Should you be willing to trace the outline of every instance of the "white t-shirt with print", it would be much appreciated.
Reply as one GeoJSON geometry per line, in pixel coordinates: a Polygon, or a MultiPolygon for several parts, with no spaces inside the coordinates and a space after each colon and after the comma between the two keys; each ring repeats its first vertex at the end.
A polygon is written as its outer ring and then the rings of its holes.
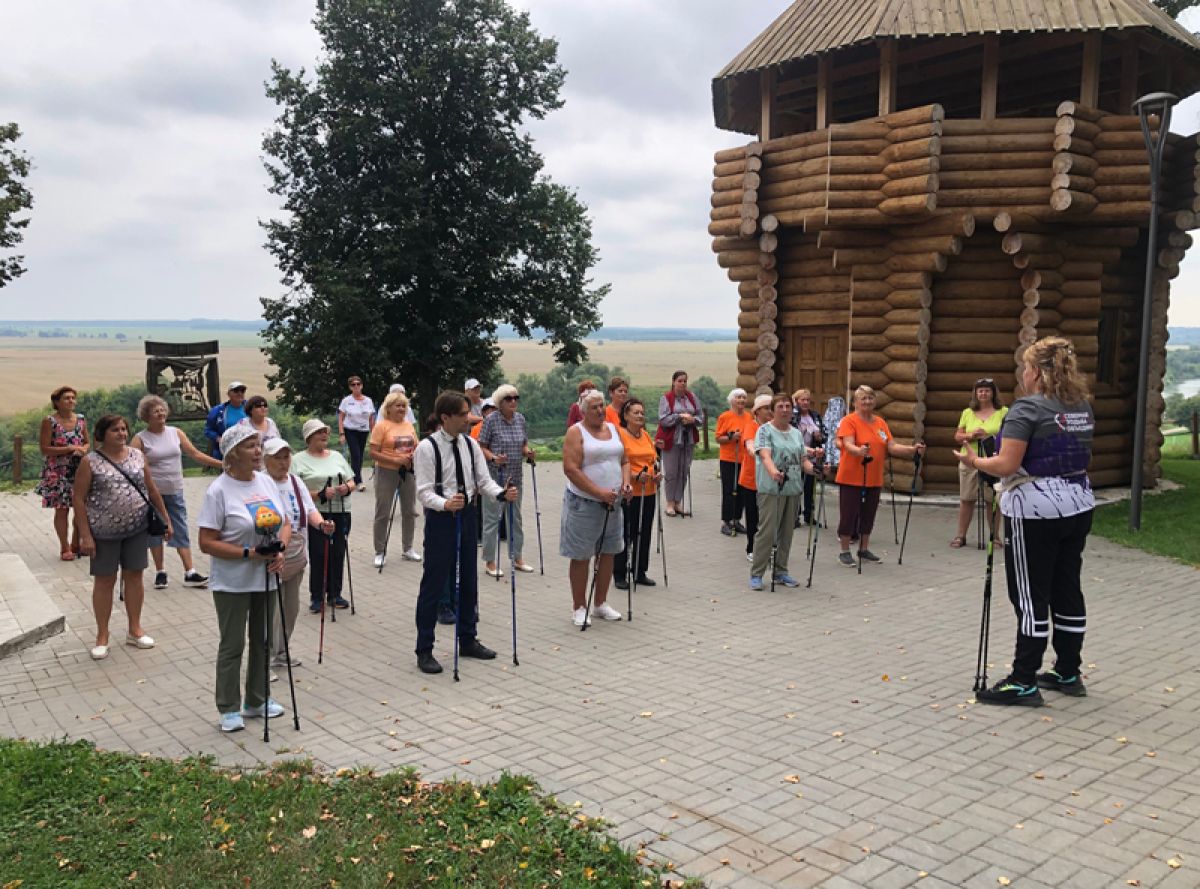
{"type": "Polygon", "coordinates": [[[344,429],[366,432],[370,430],[370,423],[375,414],[375,406],[369,397],[364,396],[360,399],[356,399],[353,395],[348,395],[340,402],[338,410],[345,415],[342,424],[344,429]]]}
{"type": "MultiPolygon", "coordinates": [[[[206,492],[198,521],[198,527],[219,531],[219,540],[252,549],[267,539],[256,530],[261,525],[281,527],[286,514],[280,503],[279,489],[267,473],[255,471],[250,481],[240,481],[224,473],[215,480],[206,492]]],[[[266,580],[265,562],[260,559],[230,559],[213,557],[210,564],[209,588],[216,592],[248,593],[264,589],[266,580]]]]}

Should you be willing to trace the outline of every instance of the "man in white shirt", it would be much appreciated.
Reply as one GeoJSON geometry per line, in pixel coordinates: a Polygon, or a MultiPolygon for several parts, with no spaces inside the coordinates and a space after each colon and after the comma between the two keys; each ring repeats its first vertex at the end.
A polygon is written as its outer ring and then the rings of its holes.
{"type": "Polygon", "coordinates": [[[432,675],[443,671],[433,654],[439,602],[448,580],[455,581],[457,558],[458,615],[457,630],[460,657],[494,659],[496,653],[476,640],[476,617],[478,594],[476,549],[478,529],[471,513],[464,518],[461,511],[480,496],[515,502],[518,494],[516,487],[501,488],[491,477],[481,447],[467,435],[471,413],[467,396],[451,391],[440,393],[433,408],[442,428],[421,441],[413,455],[418,498],[425,511],[424,569],[416,608],[418,668],[432,675]]]}

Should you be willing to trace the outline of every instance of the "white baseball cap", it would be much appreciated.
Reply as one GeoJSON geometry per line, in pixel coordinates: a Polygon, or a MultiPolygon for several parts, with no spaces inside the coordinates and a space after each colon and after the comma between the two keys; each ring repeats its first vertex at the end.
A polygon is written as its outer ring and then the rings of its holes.
{"type": "Polygon", "coordinates": [[[284,439],[280,437],[273,437],[263,445],[264,456],[272,456],[283,450],[291,450],[290,444],[284,439]]]}
{"type": "Polygon", "coordinates": [[[393,383],[389,388],[389,394],[393,392],[399,392],[406,395],[406,390],[403,384],[399,383],[393,383]]]}
{"type": "Polygon", "coordinates": [[[468,378],[465,383],[464,390],[470,390],[476,388],[481,388],[481,383],[478,379],[474,378],[468,378]]]}
{"type": "Polygon", "coordinates": [[[227,392],[238,390],[245,390],[248,388],[245,383],[237,380],[230,382],[227,388],[227,392]]]}
{"type": "Polygon", "coordinates": [[[753,406],[753,411],[756,412],[760,409],[766,407],[771,407],[773,396],[769,394],[761,394],[755,398],[753,406]]]}

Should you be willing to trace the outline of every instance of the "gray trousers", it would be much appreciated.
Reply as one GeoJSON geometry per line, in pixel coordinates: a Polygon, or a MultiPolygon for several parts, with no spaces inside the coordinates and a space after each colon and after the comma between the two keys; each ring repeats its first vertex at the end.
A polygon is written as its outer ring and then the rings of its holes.
{"type": "Polygon", "coordinates": [[[681,444],[677,442],[671,449],[662,452],[663,469],[665,477],[665,497],[668,502],[680,502],[684,501],[684,495],[692,462],[695,445],[692,441],[681,444]]]}
{"type": "MultiPolygon", "coordinates": [[[[507,514],[507,503],[498,502],[494,497],[483,496],[481,500],[483,511],[483,535],[482,542],[484,561],[495,562],[497,558],[497,538],[501,516],[507,514]]],[[[513,505],[513,521],[507,529],[507,534],[511,542],[514,559],[518,561],[522,560],[524,538],[521,508],[523,499],[523,485],[518,485],[518,500],[513,505]]]]}
{"type": "Polygon", "coordinates": [[[272,654],[274,658],[283,659],[285,655],[284,638],[290,641],[299,611],[299,593],[305,572],[301,570],[295,576],[281,581],[284,604],[282,619],[279,613],[277,593],[272,596],[273,613],[272,628],[272,654]]]}
{"type": "Polygon", "coordinates": [[[245,707],[256,707],[265,703],[264,684],[266,664],[265,635],[272,608],[272,598],[260,590],[246,593],[213,592],[220,637],[216,666],[215,702],[220,714],[240,711],[243,702],[245,707]],[[243,654],[247,641],[247,631],[250,643],[244,697],[240,694],[240,677],[243,654]]]}
{"type": "Polygon", "coordinates": [[[379,554],[384,553],[387,543],[387,532],[394,497],[399,489],[400,502],[395,508],[401,520],[402,548],[405,552],[413,547],[415,528],[415,518],[417,511],[415,474],[405,470],[402,482],[400,470],[381,468],[376,469],[375,480],[375,505],[373,529],[374,553],[379,554]]]}
{"type": "Polygon", "coordinates": [[[753,548],[752,576],[763,577],[770,566],[772,548],[776,545],[776,537],[778,536],[774,571],[775,577],[787,573],[796,515],[802,500],[802,495],[781,496],[776,494],[765,494],[761,491],[757,493],[758,523],[753,548]]]}

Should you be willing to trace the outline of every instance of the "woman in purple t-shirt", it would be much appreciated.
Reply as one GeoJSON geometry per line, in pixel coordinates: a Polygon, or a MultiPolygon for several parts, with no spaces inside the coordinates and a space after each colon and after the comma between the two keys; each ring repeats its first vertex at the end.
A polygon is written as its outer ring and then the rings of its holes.
{"type": "Polygon", "coordinates": [[[1005,560],[1008,591],[1018,618],[1016,650],[1010,677],[977,693],[979,702],[1004,705],[1040,706],[1044,703],[1038,687],[1080,697],[1087,694],[1080,675],[1081,652],[1087,617],[1080,581],[1082,555],[1091,526],[1095,503],[1087,474],[1095,423],[1085,379],[1079,371],[1072,343],[1060,337],[1047,337],[1029,346],[1023,354],[1022,387],[1027,394],[1013,404],[1000,430],[998,455],[984,459],[969,451],[957,455],[965,466],[1002,478],[1000,508],[1004,518],[1006,544],[1010,547],[1005,560]],[[1056,658],[1054,669],[1038,673],[1051,631],[1056,658]]]}

